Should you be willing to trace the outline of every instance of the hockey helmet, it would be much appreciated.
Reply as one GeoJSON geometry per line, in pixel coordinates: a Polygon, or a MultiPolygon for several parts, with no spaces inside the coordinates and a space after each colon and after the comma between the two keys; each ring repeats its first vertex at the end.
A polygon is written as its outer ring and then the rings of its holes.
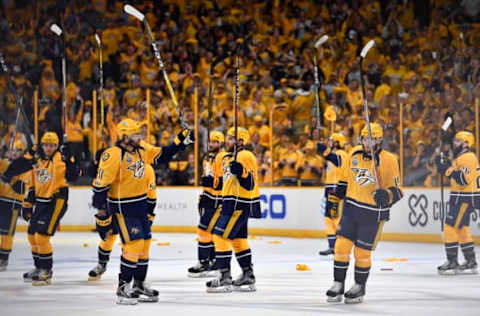
{"type": "Polygon", "coordinates": [[[124,135],[129,136],[141,133],[141,125],[133,119],[127,118],[121,121],[121,122],[117,124],[117,132],[120,139],[122,139],[124,135]]]}
{"type": "MultiPolygon", "coordinates": [[[[383,137],[383,128],[377,123],[370,123],[371,132],[373,140],[374,139],[382,139],[383,137]]],[[[368,137],[369,135],[368,131],[368,127],[366,124],[365,126],[361,131],[361,136],[364,137],[368,137]]]]}
{"type": "Polygon", "coordinates": [[[338,142],[340,147],[343,149],[346,143],[346,137],[343,135],[339,133],[333,133],[331,137],[334,142],[338,142]]]}
{"type": "Polygon", "coordinates": [[[210,140],[217,141],[220,143],[223,143],[224,141],[224,136],[222,132],[216,131],[211,131],[209,137],[210,140]]]}
{"type": "Polygon", "coordinates": [[[25,145],[22,140],[18,140],[14,142],[13,148],[16,150],[20,151],[24,151],[25,149],[25,145]]]}
{"type": "Polygon", "coordinates": [[[44,144],[54,144],[58,146],[59,142],[59,139],[56,133],[54,132],[46,132],[42,137],[41,139],[41,143],[44,144]]]}
{"type": "Polygon", "coordinates": [[[468,147],[472,147],[474,145],[475,141],[474,136],[471,132],[465,131],[460,131],[455,134],[455,139],[458,139],[462,141],[463,142],[467,143],[468,147]]]}
{"type": "MultiPolygon", "coordinates": [[[[243,140],[244,144],[247,144],[250,140],[250,135],[248,131],[248,130],[243,127],[238,127],[238,139],[239,139],[243,140]]],[[[236,128],[232,127],[228,130],[227,135],[230,136],[234,137],[235,135],[235,129],[236,128]]]]}

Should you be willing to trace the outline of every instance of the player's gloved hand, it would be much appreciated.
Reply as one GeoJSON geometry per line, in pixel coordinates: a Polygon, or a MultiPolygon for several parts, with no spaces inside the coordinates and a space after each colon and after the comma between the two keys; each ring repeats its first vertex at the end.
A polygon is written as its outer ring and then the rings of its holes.
{"type": "Polygon", "coordinates": [[[11,186],[14,191],[18,194],[24,194],[25,192],[25,185],[23,181],[19,180],[18,180],[11,185],[11,186]]]}
{"type": "Polygon", "coordinates": [[[229,166],[230,168],[230,172],[240,178],[243,173],[243,168],[242,164],[236,161],[232,161],[229,166]]]}
{"type": "Polygon", "coordinates": [[[317,142],[317,152],[322,155],[325,156],[327,156],[331,151],[331,150],[328,146],[324,144],[319,142],[318,144],[317,142]]]}
{"type": "Polygon", "coordinates": [[[33,213],[33,209],[31,208],[22,207],[21,211],[21,215],[23,219],[27,222],[31,219],[33,213]]]}
{"type": "Polygon", "coordinates": [[[109,233],[109,232],[112,228],[112,217],[108,215],[103,215],[95,214],[96,224],[96,229],[100,236],[102,240],[106,241],[109,233]]]}
{"type": "Polygon", "coordinates": [[[435,162],[437,166],[437,170],[440,174],[445,175],[446,170],[450,168],[451,167],[451,163],[448,159],[444,158],[442,163],[442,160],[440,156],[437,156],[435,160],[435,162]]]}
{"type": "Polygon", "coordinates": [[[32,169],[33,167],[33,163],[34,163],[33,159],[28,159],[24,157],[20,157],[12,161],[6,170],[1,177],[1,181],[5,182],[6,183],[10,183],[13,177],[24,173],[32,169]]]}
{"type": "Polygon", "coordinates": [[[65,143],[60,146],[60,151],[65,161],[69,161],[72,155],[71,150],[69,144],[70,143],[65,143]]]}
{"type": "Polygon", "coordinates": [[[181,143],[185,146],[187,146],[190,144],[194,143],[195,140],[194,133],[192,130],[184,129],[179,133],[177,135],[177,140],[174,142],[178,144],[181,143]]]}
{"type": "Polygon", "coordinates": [[[373,192],[373,198],[376,203],[377,206],[381,208],[387,208],[390,204],[390,198],[387,190],[383,189],[378,189],[373,192]]]}
{"type": "Polygon", "coordinates": [[[339,204],[340,200],[338,197],[333,194],[328,194],[327,199],[327,200],[330,205],[330,214],[331,218],[337,218],[339,214],[338,213],[339,204]]]}
{"type": "Polygon", "coordinates": [[[214,177],[212,176],[202,176],[201,179],[201,186],[206,187],[213,187],[214,181],[214,177]]]}

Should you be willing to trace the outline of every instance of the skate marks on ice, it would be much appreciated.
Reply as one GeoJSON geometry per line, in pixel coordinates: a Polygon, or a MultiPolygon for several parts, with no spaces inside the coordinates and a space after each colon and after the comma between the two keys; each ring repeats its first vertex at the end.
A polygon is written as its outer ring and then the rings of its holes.
{"type": "MultiPolygon", "coordinates": [[[[295,239],[281,238],[282,244],[276,245],[268,244],[269,240],[280,239],[264,237],[260,240],[251,240],[258,292],[251,293],[209,294],[205,292],[205,282],[209,279],[192,279],[187,277],[187,269],[196,259],[195,235],[185,234],[157,234],[159,239],[171,242],[171,247],[160,247],[152,246],[150,266],[147,281],[160,292],[159,302],[134,306],[115,306],[115,292],[118,275],[120,247],[115,245],[107,271],[99,281],[88,282],[88,272],[95,263],[98,239],[95,233],[58,233],[54,239],[54,271],[52,285],[39,288],[23,282],[22,273],[31,269],[32,261],[25,234],[17,233],[8,271],[0,273],[0,306],[4,315],[25,315],[35,311],[35,315],[89,315],[93,312],[105,312],[117,315],[139,313],[146,314],[183,315],[189,313],[208,315],[215,313],[227,313],[231,315],[329,315],[341,313],[352,315],[419,315],[423,314],[448,315],[477,315],[480,308],[480,276],[438,276],[436,266],[444,260],[443,246],[438,244],[381,243],[375,253],[372,271],[368,284],[364,304],[348,305],[342,303],[326,304],[325,292],[332,284],[332,261],[318,256],[318,249],[325,245],[325,239],[295,239]],[[392,256],[409,258],[407,262],[385,262],[384,259],[392,256]],[[312,271],[298,271],[294,268],[300,263],[308,265],[312,271]],[[391,268],[391,271],[381,271],[381,268],[391,268]],[[88,248],[82,245],[88,241],[88,248]]],[[[353,263],[351,263],[346,284],[347,290],[352,285],[353,263]]],[[[233,278],[241,273],[232,257],[233,278]]]]}

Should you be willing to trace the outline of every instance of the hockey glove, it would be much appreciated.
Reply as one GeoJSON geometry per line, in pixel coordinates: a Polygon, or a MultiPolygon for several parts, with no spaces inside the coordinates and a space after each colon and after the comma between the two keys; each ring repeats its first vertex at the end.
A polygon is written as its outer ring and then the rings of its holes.
{"type": "Polygon", "coordinates": [[[60,146],[60,151],[64,160],[65,161],[71,160],[70,159],[72,155],[70,148],[69,143],[65,143],[60,146]]]}
{"type": "Polygon", "coordinates": [[[18,180],[11,185],[11,186],[13,190],[14,191],[18,194],[24,194],[25,192],[25,185],[23,181],[18,180]]]}
{"type": "Polygon", "coordinates": [[[33,209],[31,208],[27,208],[23,207],[21,210],[21,215],[23,219],[27,222],[31,219],[33,211],[33,209]]]}
{"type": "Polygon", "coordinates": [[[111,230],[112,226],[112,217],[107,215],[101,215],[95,214],[96,224],[96,229],[100,236],[102,240],[106,241],[110,230],[111,230]]]}
{"type": "Polygon", "coordinates": [[[201,177],[201,186],[204,187],[213,187],[214,182],[214,178],[211,176],[205,176],[201,177]]]}
{"type": "Polygon", "coordinates": [[[447,170],[447,169],[451,167],[451,163],[448,159],[444,159],[443,162],[440,156],[437,156],[435,160],[437,166],[437,170],[441,175],[445,175],[445,173],[447,170]]]}
{"type": "Polygon", "coordinates": [[[377,206],[381,208],[387,208],[390,204],[390,198],[389,193],[387,190],[383,189],[378,189],[373,192],[373,198],[375,201],[377,206]]]}
{"type": "Polygon", "coordinates": [[[240,178],[243,173],[243,168],[242,164],[236,161],[232,161],[229,166],[230,168],[230,172],[240,178]]]}

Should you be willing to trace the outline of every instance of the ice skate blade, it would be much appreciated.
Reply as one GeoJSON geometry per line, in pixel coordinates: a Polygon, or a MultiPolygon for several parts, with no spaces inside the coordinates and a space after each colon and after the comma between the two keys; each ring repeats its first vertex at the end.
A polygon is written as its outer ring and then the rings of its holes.
{"type": "Polygon", "coordinates": [[[339,294],[341,295],[333,296],[327,296],[327,302],[332,303],[337,303],[342,302],[343,296],[343,294],[339,294]]]}
{"type": "Polygon", "coordinates": [[[214,278],[218,276],[218,271],[205,271],[207,272],[195,273],[188,272],[188,277],[193,278],[214,278]]]}
{"type": "Polygon", "coordinates": [[[438,270],[438,274],[441,275],[454,275],[459,274],[459,270],[455,269],[456,270],[448,270],[444,271],[438,270]]]}
{"type": "Polygon", "coordinates": [[[0,267],[0,272],[6,271],[7,270],[7,266],[4,266],[0,267]]]}
{"type": "Polygon", "coordinates": [[[159,297],[157,296],[153,297],[143,296],[145,297],[140,296],[138,299],[138,302],[141,303],[155,303],[159,301],[159,297]]]}
{"type": "Polygon", "coordinates": [[[229,286],[214,287],[210,288],[208,286],[206,290],[207,292],[208,293],[231,293],[233,290],[231,285],[229,286]]]}
{"type": "Polygon", "coordinates": [[[25,284],[26,283],[31,283],[34,281],[30,278],[23,278],[25,284]]]}
{"type": "Polygon", "coordinates": [[[88,281],[97,281],[101,279],[101,275],[97,276],[89,276],[88,281]]]}
{"type": "Polygon", "coordinates": [[[462,270],[458,270],[457,274],[464,275],[474,275],[478,274],[478,269],[476,268],[472,269],[468,269],[462,270]]]}
{"type": "Polygon", "coordinates": [[[117,296],[117,299],[116,304],[121,305],[137,305],[138,303],[138,299],[136,298],[128,298],[117,296]]]}
{"type": "Polygon", "coordinates": [[[32,285],[35,286],[44,286],[51,285],[51,279],[47,279],[49,280],[33,281],[32,280],[32,285]]]}
{"type": "Polygon", "coordinates": [[[363,301],[363,296],[358,296],[360,297],[353,298],[349,298],[345,297],[344,302],[346,304],[355,304],[362,303],[363,301]]]}
{"type": "Polygon", "coordinates": [[[251,285],[234,286],[233,287],[233,291],[240,292],[253,292],[257,291],[256,286],[253,284],[249,284],[251,285]]]}

